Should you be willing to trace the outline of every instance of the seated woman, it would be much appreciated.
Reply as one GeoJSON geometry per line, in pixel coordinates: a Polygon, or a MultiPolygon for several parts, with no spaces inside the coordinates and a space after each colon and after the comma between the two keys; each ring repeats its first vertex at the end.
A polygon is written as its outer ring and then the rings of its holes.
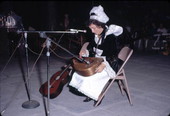
{"type": "Polygon", "coordinates": [[[121,35],[123,32],[123,28],[117,25],[113,25],[107,26],[106,24],[109,20],[108,16],[105,13],[102,6],[100,5],[92,8],[90,12],[90,18],[88,23],[88,27],[89,27],[92,33],[94,33],[94,39],[91,39],[91,41],[85,43],[81,49],[79,53],[80,58],[81,57],[96,57],[103,58],[103,62],[97,67],[95,71],[96,73],[93,75],[86,77],[85,77],[81,75],[76,72],[73,73],[72,78],[69,84],[70,86],[75,88],[80,92],[87,96],[84,102],[87,102],[91,100],[97,101],[100,94],[105,85],[108,81],[110,78],[114,78],[116,74],[112,67],[111,60],[113,57],[117,56],[117,52],[116,37],[117,36],[121,35]]]}

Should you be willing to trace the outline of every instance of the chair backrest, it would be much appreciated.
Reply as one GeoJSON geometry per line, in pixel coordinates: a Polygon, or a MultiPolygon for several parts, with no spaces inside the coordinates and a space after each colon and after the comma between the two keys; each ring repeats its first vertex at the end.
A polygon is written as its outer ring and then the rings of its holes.
{"type": "Polygon", "coordinates": [[[133,49],[130,48],[126,46],[124,47],[120,50],[120,51],[118,55],[118,58],[123,61],[123,63],[119,69],[117,73],[118,75],[120,73],[124,66],[131,56],[133,52],[133,49]]]}

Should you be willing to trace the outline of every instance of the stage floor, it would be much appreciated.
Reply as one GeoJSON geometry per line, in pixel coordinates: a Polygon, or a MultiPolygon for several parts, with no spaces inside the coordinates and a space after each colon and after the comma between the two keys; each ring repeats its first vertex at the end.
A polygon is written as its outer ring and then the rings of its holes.
{"type": "Polygon", "coordinates": [[[7,62],[9,58],[8,56],[0,56],[0,67],[1,73],[3,71],[0,76],[0,110],[2,116],[48,116],[46,113],[49,111],[49,116],[165,116],[169,116],[170,112],[170,60],[170,56],[165,56],[158,53],[153,52],[149,53],[149,52],[142,53],[142,52],[135,51],[125,67],[125,70],[133,104],[133,106],[130,105],[126,96],[122,96],[119,89],[117,83],[114,83],[105,96],[101,104],[97,107],[93,107],[93,101],[87,102],[82,102],[85,98],[81,96],[78,96],[70,92],[67,83],[63,88],[62,92],[57,98],[51,99],[47,103],[47,99],[40,94],[39,89],[42,84],[47,81],[47,77],[51,78],[52,75],[61,69],[69,60],[70,56],[64,54],[60,54],[61,56],[66,58],[66,60],[60,58],[53,54],[52,53],[49,59],[49,68],[47,68],[47,59],[46,55],[41,56],[35,65],[34,64],[39,55],[34,55],[29,58],[29,68],[30,72],[29,75],[30,101],[36,100],[40,105],[35,108],[25,108],[21,105],[29,100],[24,81],[24,75],[27,73],[26,62],[24,55],[19,56],[15,55],[10,61],[4,71],[3,68],[7,62]],[[48,111],[45,106],[49,104],[49,109],[48,111]]]}

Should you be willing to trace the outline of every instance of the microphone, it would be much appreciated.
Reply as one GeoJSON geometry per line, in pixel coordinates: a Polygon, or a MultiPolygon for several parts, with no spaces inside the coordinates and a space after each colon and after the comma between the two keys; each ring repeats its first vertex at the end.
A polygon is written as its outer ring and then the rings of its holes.
{"type": "Polygon", "coordinates": [[[68,29],[71,31],[76,31],[77,33],[80,32],[86,33],[88,31],[84,30],[74,29],[68,29]]]}

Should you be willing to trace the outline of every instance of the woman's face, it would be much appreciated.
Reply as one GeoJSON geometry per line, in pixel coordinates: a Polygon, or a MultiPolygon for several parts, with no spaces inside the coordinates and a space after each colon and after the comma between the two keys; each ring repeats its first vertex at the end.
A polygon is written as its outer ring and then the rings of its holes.
{"type": "Polygon", "coordinates": [[[101,26],[93,25],[95,24],[90,24],[89,27],[91,29],[92,33],[97,34],[95,35],[100,35],[102,33],[103,29],[101,26]]]}

